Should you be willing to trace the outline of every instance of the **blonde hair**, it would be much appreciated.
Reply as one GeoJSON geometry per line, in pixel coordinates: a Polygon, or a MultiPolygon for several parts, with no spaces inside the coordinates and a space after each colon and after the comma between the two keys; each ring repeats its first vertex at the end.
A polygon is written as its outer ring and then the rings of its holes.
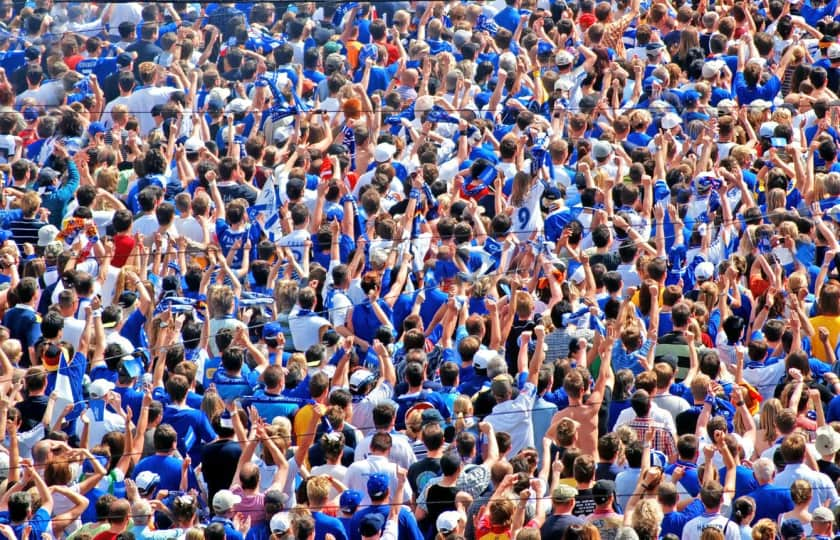
{"type": "Polygon", "coordinates": [[[329,494],[331,485],[328,475],[319,475],[310,478],[306,485],[306,492],[310,505],[321,506],[329,499],[329,494]]]}
{"type": "Polygon", "coordinates": [[[777,531],[777,524],[772,520],[767,518],[759,519],[752,529],[752,540],[775,540],[777,531]]]}
{"type": "Polygon", "coordinates": [[[776,398],[771,398],[764,402],[761,408],[759,419],[759,427],[766,442],[771,443],[776,439],[775,419],[783,408],[780,400],[776,398]]]}
{"type": "Polygon", "coordinates": [[[213,285],[208,288],[207,295],[207,303],[211,318],[222,317],[228,314],[232,310],[234,299],[234,295],[232,290],[229,286],[223,285],[213,285]]]}
{"type": "Polygon", "coordinates": [[[633,512],[631,521],[631,525],[636,531],[640,532],[639,536],[649,538],[658,538],[660,525],[663,519],[663,512],[658,501],[654,499],[644,499],[638,503],[633,512]]]}
{"type": "Polygon", "coordinates": [[[207,389],[204,394],[200,408],[207,418],[212,420],[217,414],[220,414],[224,411],[225,407],[224,403],[217,391],[209,389],[207,389]]]}
{"type": "MultiPolygon", "coordinates": [[[[3,342],[0,347],[12,364],[16,364],[22,355],[22,346],[20,341],[16,339],[10,338],[3,342]]],[[[8,376],[10,374],[3,374],[8,376]]]]}
{"type": "Polygon", "coordinates": [[[192,527],[186,531],[185,536],[185,540],[204,540],[204,532],[202,528],[196,527],[192,527]]]}

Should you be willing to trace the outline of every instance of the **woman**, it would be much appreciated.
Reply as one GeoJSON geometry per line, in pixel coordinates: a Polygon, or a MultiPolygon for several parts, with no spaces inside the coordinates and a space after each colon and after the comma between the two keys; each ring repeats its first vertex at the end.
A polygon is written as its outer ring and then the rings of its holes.
{"type": "Polygon", "coordinates": [[[655,540],[659,538],[660,525],[664,516],[660,505],[656,499],[644,499],[635,506],[631,520],[632,527],[637,531],[640,540],[655,540]]]}
{"type": "Polygon", "coordinates": [[[763,403],[759,417],[759,431],[756,438],[754,454],[752,459],[757,459],[765,451],[774,445],[778,437],[775,425],[775,418],[783,408],[781,401],[776,398],[771,398],[763,403]]]}
{"type": "Polygon", "coordinates": [[[63,532],[71,533],[82,526],[80,516],[87,506],[88,500],[83,496],[96,486],[107,472],[98,459],[87,448],[62,452],[57,459],[48,462],[44,470],[44,480],[53,492],[54,505],[53,514],[53,533],[59,538],[63,532]],[[93,474],[89,475],[80,484],[75,480],[81,476],[82,464],[86,460],[93,465],[93,474]]]}
{"type": "Polygon", "coordinates": [[[812,515],[809,509],[812,499],[812,487],[807,481],[799,479],[794,481],[790,488],[790,494],[795,506],[794,509],[780,516],[779,521],[781,523],[788,519],[796,519],[802,524],[806,536],[811,534],[811,525],[812,515]]]}
{"type": "Polygon", "coordinates": [[[752,540],[752,528],[750,525],[755,515],[755,500],[748,496],[744,496],[735,500],[733,504],[731,520],[739,527],[739,531],[741,536],[741,540],[752,540]]]}
{"type": "MultiPolygon", "coordinates": [[[[610,402],[608,428],[609,432],[613,430],[620,414],[624,410],[630,407],[630,396],[634,383],[634,377],[633,372],[629,369],[621,369],[616,373],[615,386],[613,393],[613,398],[610,402]]],[[[574,343],[578,340],[574,340],[569,344],[574,343]]]]}
{"type": "Polygon", "coordinates": [[[542,214],[540,208],[540,203],[544,189],[544,184],[537,176],[533,176],[527,172],[521,170],[513,177],[509,205],[513,208],[511,232],[515,233],[522,242],[526,241],[534,232],[542,227],[542,214]]]}

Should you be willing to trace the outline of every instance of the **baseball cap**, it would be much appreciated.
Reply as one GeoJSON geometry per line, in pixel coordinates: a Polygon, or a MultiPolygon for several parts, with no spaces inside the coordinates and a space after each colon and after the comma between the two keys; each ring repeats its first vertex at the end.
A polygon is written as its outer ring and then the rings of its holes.
{"type": "Polygon", "coordinates": [[[840,44],[836,43],[832,43],[828,48],[827,53],[827,57],[832,60],[836,59],[840,59],[840,44]]]}
{"type": "Polygon", "coordinates": [[[229,102],[225,110],[229,113],[233,113],[238,114],[245,113],[251,106],[251,101],[247,99],[241,98],[235,98],[229,102]]]}
{"type": "Polygon", "coordinates": [[[146,470],[139,473],[135,479],[135,482],[140,492],[146,494],[152,491],[160,482],[160,476],[156,473],[150,470],[146,470]]]}
{"type": "Polygon", "coordinates": [[[116,62],[118,66],[125,67],[129,66],[132,63],[133,59],[132,55],[128,53],[120,53],[116,58],[116,62]]]}
{"type": "Polygon", "coordinates": [[[759,130],[759,138],[772,138],[774,135],[775,129],[778,125],[778,123],[773,121],[768,121],[761,124],[759,130]]]}
{"type": "Polygon", "coordinates": [[[700,95],[697,91],[693,89],[688,89],[683,94],[683,101],[687,103],[688,102],[694,102],[699,101],[700,95]]]}
{"type": "Polygon", "coordinates": [[[840,450],[840,434],[827,424],[826,426],[819,427],[816,432],[815,447],[821,456],[831,456],[840,450]]]}
{"type": "MultiPolygon", "coordinates": [[[[269,523],[270,532],[276,534],[283,534],[289,531],[290,527],[289,518],[287,513],[283,512],[279,512],[273,515],[269,523]]],[[[214,499],[215,502],[215,496],[214,499]]]]}
{"type": "Polygon", "coordinates": [[[197,138],[192,137],[187,139],[184,143],[184,148],[187,153],[196,153],[205,147],[204,142],[197,138]]]}
{"type": "Polygon", "coordinates": [[[712,78],[717,75],[722,71],[725,66],[725,61],[721,60],[710,60],[704,64],[701,70],[701,74],[704,79],[712,78]]]}
{"type": "Polygon", "coordinates": [[[492,350],[486,349],[479,349],[475,354],[473,358],[473,365],[474,369],[486,369],[488,365],[490,359],[494,358],[498,354],[492,350]]]}
{"type": "Polygon", "coordinates": [[[714,275],[714,266],[711,262],[705,261],[699,264],[695,269],[695,277],[699,280],[707,280],[711,279],[714,275]]]}
{"type": "Polygon", "coordinates": [[[665,129],[671,129],[681,124],[682,120],[677,114],[669,112],[664,115],[660,121],[661,127],[665,129]]]}
{"type": "Polygon", "coordinates": [[[461,512],[455,511],[445,511],[439,515],[436,521],[436,528],[439,533],[444,534],[448,534],[453,532],[458,529],[459,521],[464,520],[465,522],[465,517],[461,512]]]}
{"type": "Polygon", "coordinates": [[[730,99],[721,99],[717,104],[717,108],[719,112],[731,112],[735,108],[737,108],[737,104],[734,100],[730,99]]]}
{"type": "Polygon", "coordinates": [[[354,513],[361,502],[363,498],[362,493],[356,490],[347,490],[341,493],[339,501],[340,509],[343,513],[350,514],[354,513]]]}
{"type": "Polygon", "coordinates": [[[755,99],[749,103],[749,107],[758,111],[761,111],[772,108],[772,103],[769,101],[761,99],[755,99]]]}
{"type": "Polygon", "coordinates": [[[276,339],[279,335],[283,333],[283,328],[279,323],[275,322],[269,322],[263,326],[262,335],[263,339],[276,339]]]}
{"type": "Polygon", "coordinates": [[[609,142],[603,141],[598,141],[593,144],[592,154],[594,158],[599,159],[603,159],[608,157],[613,151],[612,147],[609,142]]]}
{"type": "Polygon", "coordinates": [[[24,120],[28,122],[32,122],[36,120],[40,117],[40,112],[37,106],[28,106],[23,110],[23,114],[24,120]]]}
{"type": "Polygon", "coordinates": [[[241,497],[232,493],[230,490],[224,489],[217,492],[214,496],[212,502],[212,506],[215,512],[220,513],[226,512],[241,502],[241,497]]]}
{"type": "Polygon", "coordinates": [[[655,54],[659,51],[665,48],[664,44],[660,42],[649,42],[645,47],[646,53],[651,56],[655,54]]]}
{"type": "Polygon", "coordinates": [[[794,518],[790,518],[783,521],[780,528],[780,536],[782,540],[791,540],[798,539],[804,536],[804,530],[803,526],[799,520],[794,518]]]}
{"type": "Polygon", "coordinates": [[[340,53],[341,49],[341,44],[336,41],[331,40],[326,42],[323,46],[323,50],[326,55],[340,53]]]}
{"type": "Polygon", "coordinates": [[[53,225],[46,225],[41,227],[38,231],[38,241],[37,245],[40,247],[45,247],[54,241],[60,231],[53,225]]]}
{"type": "Polygon", "coordinates": [[[119,306],[125,309],[129,308],[133,306],[137,299],[137,294],[132,291],[125,291],[120,294],[118,301],[119,306]]]}
{"type": "Polygon", "coordinates": [[[565,503],[570,501],[574,499],[578,494],[578,490],[566,484],[559,484],[552,492],[552,501],[559,503],[565,503]]]}
{"type": "MultiPolygon", "coordinates": [[[[822,506],[818,506],[812,513],[812,521],[815,522],[828,523],[832,523],[835,521],[835,517],[832,511],[828,508],[822,506]]],[[[823,427],[829,427],[828,425],[823,427]]]]}
{"type": "Polygon", "coordinates": [[[110,391],[114,389],[115,384],[105,379],[98,379],[88,384],[88,392],[91,399],[103,399],[110,391]]]}
{"type": "Polygon", "coordinates": [[[613,481],[603,479],[597,481],[593,486],[592,491],[593,499],[596,504],[605,504],[611,496],[615,495],[616,486],[613,481]]]}
{"type": "Polygon", "coordinates": [[[105,125],[101,122],[97,121],[95,122],[91,122],[88,127],[88,134],[92,137],[99,133],[103,133],[107,131],[105,125]]]}
{"type": "Polygon", "coordinates": [[[365,384],[374,380],[373,374],[368,370],[363,368],[357,370],[352,373],[349,379],[349,384],[351,391],[357,391],[365,385],[365,384]]]}
{"type": "Polygon", "coordinates": [[[27,47],[24,53],[25,60],[36,60],[42,54],[39,48],[35,46],[27,47]]]}
{"type": "Polygon", "coordinates": [[[441,424],[444,422],[444,418],[438,410],[434,408],[424,410],[421,414],[421,425],[423,426],[434,423],[441,424]]]}
{"type": "Polygon", "coordinates": [[[366,514],[361,520],[359,526],[359,534],[364,538],[373,536],[382,531],[385,524],[385,519],[383,515],[377,512],[366,514]]]}
{"type": "Polygon", "coordinates": [[[373,499],[379,499],[385,495],[389,488],[389,479],[387,475],[383,473],[373,473],[368,477],[367,486],[368,495],[373,499]]]}
{"type": "Polygon", "coordinates": [[[574,58],[572,54],[564,50],[560,50],[557,54],[555,58],[555,63],[559,66],[563,66],[572,65],[574,58]]]}
{"type": "Polygon", "coordinates": [[[396,151],[396,147],[389,143],[380,143],[375,147],[374,152],[374,158],[377,163],[380,163],[388,161],[392,159],[396,151]]]}

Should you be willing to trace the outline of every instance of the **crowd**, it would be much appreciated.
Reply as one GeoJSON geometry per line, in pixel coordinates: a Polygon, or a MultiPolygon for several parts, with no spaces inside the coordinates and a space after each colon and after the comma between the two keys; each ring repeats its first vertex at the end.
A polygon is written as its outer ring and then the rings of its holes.
{"type": "Polygon", "coordinates": [[[840,513],[840,157],[840,7],[837,0],[527,0],[220,3],[38,0],[0,0],[0,437],[0,534],[8,540],[709,540],[834,540],[840,513]]]}

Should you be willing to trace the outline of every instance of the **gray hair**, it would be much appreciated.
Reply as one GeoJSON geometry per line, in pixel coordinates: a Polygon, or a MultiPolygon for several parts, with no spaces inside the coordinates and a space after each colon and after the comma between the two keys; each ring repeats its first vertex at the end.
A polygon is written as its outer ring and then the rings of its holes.
{"type": "Polygon", "coordinates": [[[768,458],[760,458],[753,463],[753,470],[756,480],[761,484],[769,483],[773,478],[776,469],[772,460],[768,458]]]}
{"type": "Polygon", "coordinates": [[[639,536],[633,528],[625,526],[618,528],[614,540],[639,540],[639,536]]]}
{"type": "Polygon", "coordinates": [[[152,510],[149,502],[144,499],[140,499],[132,504],[131,511],[134,524],[144,526],[150,522],[152,515],[152,510]]]}
{"type": "Polygon", "coordinates": [[[506,360],[502,356],[497,356],[488,360],[487,371],[487,375],[489,379],[493,380],[496,376],[506,374],[508,372],[506,360]]]}

